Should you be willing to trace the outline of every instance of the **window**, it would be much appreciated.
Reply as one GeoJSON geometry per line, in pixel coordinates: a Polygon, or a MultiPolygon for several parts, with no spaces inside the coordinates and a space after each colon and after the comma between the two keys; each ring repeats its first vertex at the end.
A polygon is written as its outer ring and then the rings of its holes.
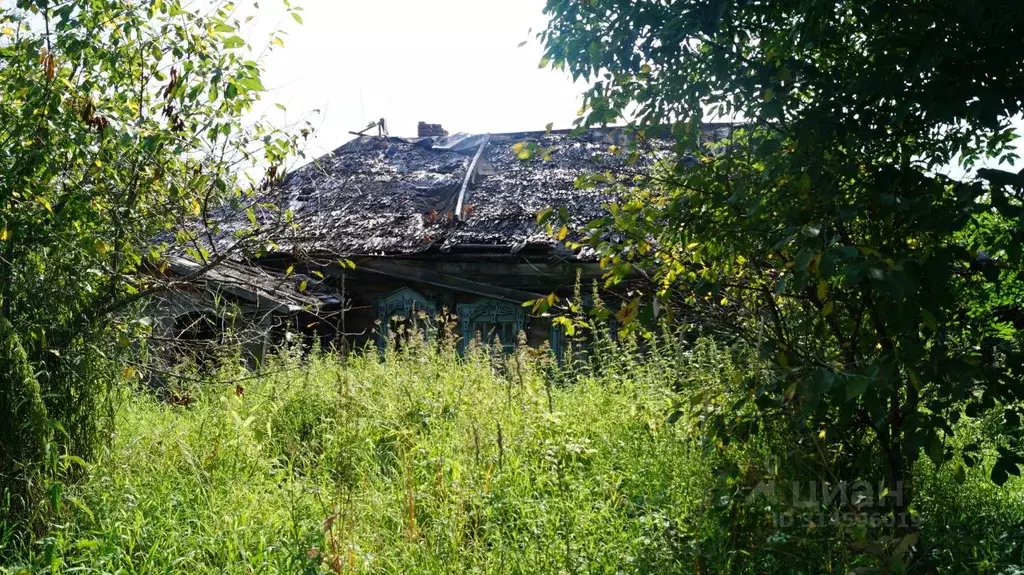
{"type": "Polygon", "coordinates": [[[224,320],[217,315],[207,311],[193,311],[174,317],[174,338],[180,341],[191,342],[205,342],[220,341],[224,327],[224,320]]]}
{"type": "Polygon", "coordinates": [[[224,333],[226,329],[226,323],[224,318],[210,311],[192,311],[175,317],[171,334],[172,339],[170,348],[181,357],[191,358],[200,369],[204,369],[211,363],[215,356],[217,345],[224,343],[224,333]]]}
{"type": "Polygon", "coordinates": [[[499,340],[505,352],[511,352],[515,347],[519,333],[525,329],[525,313],[522,307],[512,303],[490,299],[479,299],[472,303],[458,305],[457,309],[461,334],[460,351],[464,351],[468,342],[478,337],[486,344],[491,344],[499,340]]]}
{"type": "Polygon", "coordinates": [[[386,297],[375,300],[380,324],[378,331],[378,346],[380,350],[384,350],[391,333],[407,334],[414,328],[423,331],[426,336],[430,337],[432,330],[432,323],[437,314],[437,305],[409,287],[402,287],[386,297]]]}

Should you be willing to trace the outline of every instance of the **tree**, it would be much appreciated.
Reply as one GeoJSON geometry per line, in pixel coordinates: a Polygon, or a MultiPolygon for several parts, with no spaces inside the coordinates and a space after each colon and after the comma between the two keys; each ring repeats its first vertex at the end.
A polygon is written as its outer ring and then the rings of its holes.
{"type": "MultiPolygon", "coordinates": [[[[178,0],[125,1],[121,0],[21,0],[0,9],[0,200],[0,321],[5,335],[0,415],[5,417],[0,444],[0,497],[17,511],[31,510],[43,451],[75,460],[89,455],[109,422],[104,397],[117,380],[133,373],[122,361],[137,348],[132,343],[143,327],[131,312],[147,295],[168,286],[159,276],[169,250],[187,251],[210,267],[226,256],[201,243],[206,226],[185,224],[190,220],[208,221],[209,212],[223,201],[241,201],[247,194],[246,166],[270,166],[262,185],[271,183],[286,157],[297,150],[298,140],[261,122],[244,121],[262,92],[261,67],[243,33],[237,6],[226,2],[205,3],[200,11],[178,0]],[[27,442],[49,441],[48,449],[27,442]]],[[[270,34],[267,49],[283,45],[281,34],[270,34]]],[[[235,238],[251,237],[242,229],[235,238]]]]}
{"type": "MultiPolygon", "coordinates": [[[[1005,422],[1016,426],[1024,393],[1021,313],[1024,174],[1006,170],[1014,163],[1012,118],[1021,114],[1024,89],[1024,51],[1014,49],[1024,28],[1024,5],[1014,1],[806,0],[683,0],[675,2],[595,0],[587,2],[550,1],[545,8],[551,22],[541,35],[549,65],[590,81],[580,122],[591,124],[626,120],[637,127],[639,153],[656,126],[670,125],[676,153],[648,183],[629,189],[607,218],[592,223],[590,241],[600,252],[613,284],[637,267],[652,279],[659,296],[699,308],[707,324],[755,343],[780,374],[768,385],[750,389],[760,411],[787,412],[816,434],[820,428],[834,453],[875,453],[877,457],[857,467],[849,456],[852,474],[882,469],[890,490],[903,489],[894,514],[907,514],[913,465],[923,452],[938,465],[957,456],[970,465],[979,460],[975,452],[955,453],[949,441],[958,418],[989,408],[1005,409],[1005,422]],[[738,121],[729,139],[714,145],[701,141],[700,123],[708,118],[738,121]],[[996,161],[1004,167],[977,169],[977,176],[945,176],[956,161],[967,171],[983,160],[996,161]]],[[[1020,470],[1022,445],[1012,437],[998,452],[990,477],[999,484],[1020,470]]],[[[720,433],[736,432],[740,405],[718,424],[720,433]]]]}

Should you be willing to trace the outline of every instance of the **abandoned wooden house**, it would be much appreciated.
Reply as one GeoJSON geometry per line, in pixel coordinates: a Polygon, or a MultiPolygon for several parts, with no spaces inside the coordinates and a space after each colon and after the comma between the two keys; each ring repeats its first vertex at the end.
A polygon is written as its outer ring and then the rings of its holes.
{"type": "MultiPolygon", "coordinates": [[[[579,133],[560,131],[448,136],[439,126],[422,124],[420,137],[361,136],[291,173],[247,206],[220,209],[212,250],[228,246],[237,230],[253,225],[269,227],[285,218],[295,222],[272,235],[261,254],[235,257],[228,271],[207,278],[207,291],[239,301],[260,328],[279,337],[283,327],[318,336],[323,345],[384,346],[398,322],[406,324],[422,314],[431,318],[445,310],[456,318],[461,345],[477,337],[512,347],[522,333],[531,347],[548,343],[557,354],[562,346],[561,336],[548,317],[534,316],[522,303],[554,293],[570,296],[578,276],[588,285],[602,274],[594,254],[586,249],[570,250],[537,221],[537,214],[547,208],[564,209],[576,227],[606,214],[607,190],[577,186],[579,176],[608,172],[624,178],[646,173],[669,144],[627,162],[623,152],[627,132],[620,128],[594,129],[579,133]]],[[[176,306],[180,317],[163,322],[175,338],[211,301],[209,296],[176,306]]],[[[729,126],[709,125],[704,128],[704,138],[720,139],[728,134],[729,126]]],[[[253,347],[263,350],[271,335],[253,347]]],[[[178,267],[187,272],[188,264],[180,260],[178,267]]],[[[223,321],[205,322],[216,327],[223,321]]]]}

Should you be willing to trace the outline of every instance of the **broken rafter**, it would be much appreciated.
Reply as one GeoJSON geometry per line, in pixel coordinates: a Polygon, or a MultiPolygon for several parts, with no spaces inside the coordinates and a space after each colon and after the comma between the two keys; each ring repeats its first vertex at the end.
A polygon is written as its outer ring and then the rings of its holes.
{"type": "MultiPolygon", "coordinates": [[[[285,287],[298,278],[289,279],[285,276],[278,273],[273,273],[254,266],[248,266],[234,262],[223,262],[218,266],[191,280],[198,283],[203,281],[216,291],[225,293],[256,305],[257,309],[275,312],[288,313],[315,308],[324,303],[331,303],[335,298],[326,294],[322,300],[318,294],[303,294],[293,287],[285,287]]],[[[168,256],[167,261],[170,271],[179,276],[187,276],[202,268],[200,264],[180,256],[168,256]]]]}
{"type": "Polygon", "coordinates": [[[463,182],[459,194],[456,207],[456,217],[461,221],[466,219],[463,213],[467,189],[475,173],[477,165],[487,145],[490,138],[490,134],[486,134],[483,138],[478,149],[471,162],[468,168],[463,182]]]}
{"type": "Polygon", "coordinates": [[[372,122],[360,131],[349,131],[348,133],[359,137],[365,136],[368,131],[374,128],[378,128],[378,137],[387,137],[388,135],[385,118],[381,118],[376,122],[372,122]]]}

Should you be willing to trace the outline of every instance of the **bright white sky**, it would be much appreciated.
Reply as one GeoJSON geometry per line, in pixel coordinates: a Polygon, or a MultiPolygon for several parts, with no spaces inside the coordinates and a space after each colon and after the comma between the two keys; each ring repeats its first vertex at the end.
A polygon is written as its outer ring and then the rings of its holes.
{"type": "MultiPolygon", "coordinates": [[[[275,101],[287,106],[287,122],[299,120],[316,108],[322,112],[310,118],[317,132],[306,153],[313,158],[337,147],[370,122],[385,117],[391,136],[415,136],[417,122],[440,123],[450,132],[497,132],[541,130],[551,121],[558,128],[569,128],[576,115],[584,85],[574,85],[567,74],[537,67],[543,52],[534,35],[545,26],[544,0],[295,0],[303,9],[301,27],[285,14],[278,18],[279,3],[265,0],[258,18],[261,27],[278,25],[288,32],[284,49],[278,49],[267,59],[264,83],[268,90],[262,111],[275,118],[275,101]]],[[[253,36],[250,41],[258,49],[266,40],[253,36]]]]}
{"type": "MultiPolygon", "coordinates": [[[[269,90],[259,111],[287,124],[308,118],[315,127],[314,137],[307,146],[307,161],[338,147],[369,122],[385,117],[391,136],[416,136],[416,122],[440,123],[451,132],[491,133],[542,129],[551,121],[556,128],[572,127],[585,85],[573,83],[567,74],[537,67],[543,52],[534,34],[545,27],[544,0],[294,0],[302,9],[303,26],[295,23],[275,0],[260,0],[257,29],[261,31],[277,26],[288,32],[284,49],[275,50],[267,59],[264,83],[269,90]],[[273,104],[279,102],[288,108],[284,119],[273,104]]],[[[258,49],[266,43],[266,37],[254,32],[250,42],[258,49]]],[[[961,177],[963,170],[950,165],[948,174],[961,177]]],[[[1018,133],[1024,132],[1024,121],[1016,119],[1018,133]]],[[[1024,156],[1024,138],[1016,148],[1024,156]]]]}

